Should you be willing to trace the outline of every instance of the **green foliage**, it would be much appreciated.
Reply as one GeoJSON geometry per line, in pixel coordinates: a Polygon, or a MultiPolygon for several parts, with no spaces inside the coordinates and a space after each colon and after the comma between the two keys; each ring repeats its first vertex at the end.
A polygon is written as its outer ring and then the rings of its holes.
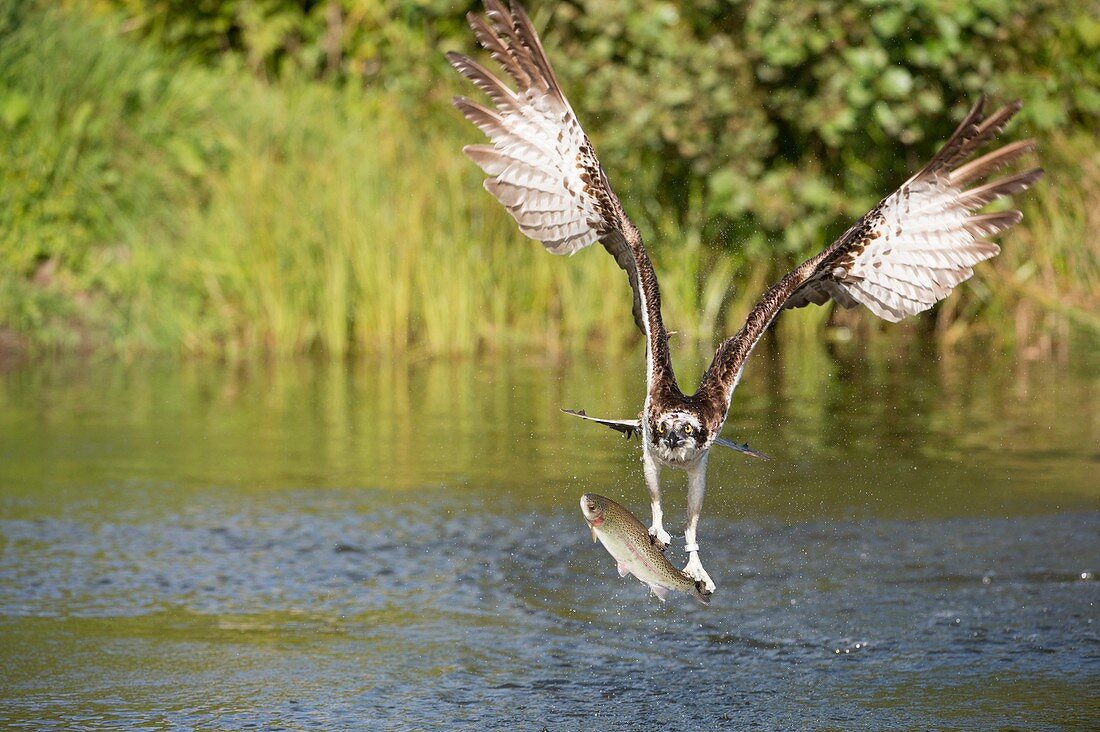
{"type": "MultiPolygon", "coordinates": [[[[1022,120],[1039,130],[1053,130],[1069,124],[1100,125],[1100,8],[1069,0],[944,2],[940,0],[757,0],[753,2],[638,0],[579,0],[575,2],[529,2],[537,25],[543,27],[553,60],[621,193],[633,202],[648,201],[653,209],[635,212],[650,235],[670,208],[683,218],[697,189],[702,192],[707,238],[746,247],[759,256],[766,249],[800,253],[820,244],[906,177],[914,163],[928,154],[980,92],[1027,100],[1022,120]]],[[[334,77],[419,94],[436,85],[457,86],[440,61],[443,49],[474,47],[462,17],[475,3],[434,0],[236,0],[218,3],[192,3],[179,0],[116,0],[148,34],[211,59],[233,54],[267,76],[292,70],[313,77],[334,77]]]]}
{"type": "MultiPolygon", "coordinates": [[[[1100,246],[1095,233],[1100,230],[1100,162],[1095,135],[1080,131],[1072,135],[1054,134],[1043,150],[1044,163],[1052,173],[1050,184],[1036,187],[1024,205],[1025,222],[987,269],[977,270],[989,294],[987,320],[1012,323],[1015,337],[1025,342],[1032,339],[1050,344],[1055,339],[1062,340],[1070,324],[1100,332],[1100,246]]],[[[962,326],[956,326],[956,337],[962,334],[962,326]]]]}
{"type": "MultiPolygon", "coordinates": [[[[519,236],[511,219],[480,187],[480,174],[459,153],[466,123],[448,112],[410,116],[408,100],[398,93],[288,81],[272,87],[241,73],[213,73],[119,36],[114,26],[68,12],[43,11],[30,4],[11,26],[0,53],[6,154],[0,157],[0,332],[23,334],[37,348],[113,347],[124,350],[170,349],[202,353],[396,351],[414,349],[441,354],[535,342],[552,349],[573,349],[597,342],[621,347],[634,341],[623,274],[596,249],[566,264],[519,236]]],[[[692,257],[667,273],[685,299],[695,297],[691,284],[708,258],[695,237],[692,257]]],[[[673,292],[669,306],[692,317],[673,292]]]]}
{"type": "Polygon", "coordinates": [[[1049,130],[1067,124],[1100,124],[1094,89],[1100,88],[1100,49],[1096,37],[1096,15],[1062,0],[1022,4],[1004,0],[958,3],[925,0],[891,3],[869,0],[760,0],[751,3],[590,0],[574,4],[553,4],[553,17],[545,18],[550,46],[584,122],[592,129],[613,180],[638,200],[658,191],[660,205],[682,211],[690,190],[703,185],[709,239],[752,245],[767,242],[793,252],[804,252],[838,231],[908,176],[914,165],[925,159],[982,91],[1001,99],[1022,96],[1027,102],[1022,120],[1036,129],[1049,130]],[[641,178],[621,180],[639,169],[647,172],[641,178]]]}
{"type": "Polygon", "coordinates": [[[425,65],[425,59],[437,55],[439,41],[463,34],[465,9],[447,0],[199,0],[108,0],[107,4],[119,8],[129,16],[129,27],[163,44],[209,63],[228,59],[238,61],[266,79],[294,75],[308,78],[355,79],[373,85],[423,92],[441,67],[438,57],[425,65]]]}
{"type": "Polygon", "coordinates": [[[199,181],[226,152],[225,141],[211,122],[223,89],[208,78],[175,75],[173,56],[115,38],[112,30],[98,21],[42,8],[33,2],[6,5],[0,43],[0,126],[3,142],[0,164],[0,284],[4,308],[1,322],[19,331],[54,333],[46,339],[71,344],[81,339],[55,322],[59,318],[86,324],[117,322],[134,293],[121,264],[134,256],[125,243],[135,222],[170,208],[174,201],[194,197],[199,181]]]}
{"type": "MultiPolygon", "coordinates": [[[[457,152],[465,123],[447,115],[441,122],[417,119],[419,134],[409,134],[409,119],[391,95],[296,84],[279,90],[263,89],[242,137],[248,141],[224,172],[211,177],[211,204],[193,211],[180,244],[179,290],[203,293],[181,336],[188,349],[205,350],[344,353],[355,350],[469,353],[481,348],[523,344],[551,350],[576,350],[591,342],[618,348],[635,341],[625,276],[598,248],[567,260],[543,254],[540,246],[519,236],[513,221],[480,187],[481,174],[457,152]]],[[[713,334],[732,268],[722,257],[709,277],[707,264],[715,259],[690,232],[685,235],[670,222],[670,233],[684,244],[660,262],[669,289],[665,298],[670,318],[692,336],[713,334]]]]}
{"type": "MultiPolygon", "coordinates": [[[[481,174],[457,151],[479,136],[447,103],[460,82],[441,64],[440,47],[472,48],[459,8],[433,2],[223,3],[123,0],[129,18],[93,17],[81,5],[58,10],[28,0],[0,5],[0,342],[15,332],[38,347],[93,347],[211,353],[397,351],[448,353],[532,343],[553,350],[637,347],[623,274],[596,248],[568,260],[543,255],[480,186],[481,174]],[[340,8],[346,43],[332,67],[320,31],[340,8]]],[[[662,279],[666,320],[682,341],[709,343],[733,326],[781,263],[774,255],[818,245],[905,177],[943,136],[978,87],[1025,95],[1030,126],[1092,130],[1097,111],[1086,84],[1069,84],[1064,72],[1076,65],[1078,78],[1095,79],[1096,24],[1074,8],[1046,4],[1047,22],[1028,34],[1019,27],[1035,13],[994,2],[941,9],[915,1],[899,16],[895,5],[839,3],[612,3],[537,5],[535,16],[571,96],[629,210],[644,229],[662,279]]],[[[1051,183],[1024,199],[1028,224],[1005,237],[1006,253],[937,312],[938,331],[948,340],[984,311],[1011,333],[1028,307],[1042,332],[1061,333],[1069,321],[1093,327],[1100,262],[1090,243],[1100,199],[1100,164],[1092,137],[1081,131],[1041,135],[1051,183]],[[1074,180],[1072,194],[1055,181],[1074,180]]],[[[829,311],[812,309],[783,325],[782,332],[818,338],[829,311]]]]}

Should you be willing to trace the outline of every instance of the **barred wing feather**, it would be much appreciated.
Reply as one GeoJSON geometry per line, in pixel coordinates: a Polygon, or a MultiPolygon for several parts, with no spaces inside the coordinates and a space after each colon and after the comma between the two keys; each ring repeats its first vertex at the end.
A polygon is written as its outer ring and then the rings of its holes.
{"type": "Polygon", "coordinates": [[[950,294],[955,286],[972,276],[975,265],[1000,253],[999,246],[985,239],[1022,220],[1021,212],[1014,210],[985,214],[974,213],[997,198],[1023,191],[1042,175],[1041,169],[1033,169],[966,190],[966,185],[991,173],[1034,148],[1033,140],[1011,143],[969,163],[955,167],[1000,131],[1020,107],[1018,102],[1003,108],[983,121],[979,102],[939,153],[928,164],[858,222],[834,246],[836,256],[826,260],[829,266],[819,267],[789,298],[783,307],[799,307],[812,302],[820,304],[831,298],[848,308],[862,304],[879,317],[894,322],[927,309],[950,294]]]}
{"type": "Polygon", "coordinates": [[[980,99],[930,162],[853,225],[839,240],[791,272],[766,292],[750,312],[743,327],[720,346],[700,388],[728,403],[746,360],[758,340],[780,310],[833,300],[848,308],[862,304],[879,317],[894,322],[927,309],[950,294],[957,285],[972,276],[975,265],[998,254],[999,247],[986,239],[1021,221],[1022,213],[1015,209],[982,214],[977,211],[994,200],[1027,190],[1044,172],[1038,167],[983,183],[979,182],[1035,148],[1032,140],[1013,142],[972,160],[967,160],[999,133],[1022,105],[1017,101],[983,117],[984,99],[980,99]]]}
{"type": "Polygon", "coordinates": [[[628,240],[628,232],[636,234],[609,183],[592,146],[561,89],[529,18],[517,3],[506,7],[498,0],[486,0],[486,18],[470,13],[467,18],[479,42],[501,66],[515,86],[514,90],[475,61],[456,52],[446,55],[452,66],[488,96],[494,109],[457,96],[454,105],[490,139],[491,144],[466,146],[463,151],[488,174],[483,186],[506,207],[524,234],[542,243],[551,254],[573,254],[599,240],[628,274],[634,295],[634,316],[639,328],[646,333],[640,296],[636,260],[628,240]]]}

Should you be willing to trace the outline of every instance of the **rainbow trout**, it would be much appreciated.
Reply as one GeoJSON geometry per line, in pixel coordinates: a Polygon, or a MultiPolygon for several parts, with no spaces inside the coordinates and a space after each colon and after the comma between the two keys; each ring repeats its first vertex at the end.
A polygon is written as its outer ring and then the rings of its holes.
{"type": "Polygon", "coordinates": [[[703,582],[697,581],[671,564],[665,555],[653,542],[646,527],[624,507],[612,500],[597,494],[587,493],[581,497],[580,505],[593,537],[593,541],[599,540],[617,562],[620,577],[632,574],[649,588],[663,602],[670,590],[690,594],[703,604],[709,604],[711,593],[705,589],[703,582]]]}

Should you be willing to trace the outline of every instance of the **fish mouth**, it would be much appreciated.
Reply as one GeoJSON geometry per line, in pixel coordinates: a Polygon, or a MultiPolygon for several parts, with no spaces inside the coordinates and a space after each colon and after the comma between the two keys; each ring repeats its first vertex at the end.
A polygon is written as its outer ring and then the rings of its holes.
{"type": "Polygon", "coordinates": [[[603,511],[595,500],[588,494],[583,494],[580,500],[580,506],[584,517],[587,523],[592,527],[599,527],[604,521],[603,511]]]}
{"type": "Polygon", "coordinates": [[[604,523],[604,513],[600,505],[593,497],[588,494],[583,494],[580,500],[580,506],[584,517],[589,527],[593,542],[599,541],[596,529],[604,523]]]}

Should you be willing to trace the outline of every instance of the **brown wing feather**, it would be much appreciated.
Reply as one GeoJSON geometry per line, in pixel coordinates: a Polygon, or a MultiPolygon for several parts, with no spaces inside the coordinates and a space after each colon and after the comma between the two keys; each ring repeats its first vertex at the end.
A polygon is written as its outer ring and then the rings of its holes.
{"type": "Polygon", "coordinates": [[[486,18],[471,13],[467,18],[479,42],[501,66],[515,84],[515,91],[478,63],[459,53],[446,54],[451,64],[488,96],[495,110],[458,96],[454,105],[489,137],[493,144],[468,146],[463,151],[488,174],[484,187],[504,205],[526,235],[539,241],[553,254],[571,254],[599,241],[627,274],[633,294],[633,318],[647,340],[647,375],[672,375],[666,333],[660,314],[660,295],[656,277],[637,230],[626,215],[588,139],[564,95],[530,19],[517,2],[506,6],[498,0],[485,0],[486,18]]]}
{"type": "Polygon", "coordinates": [[[865,306],[880,317],[893,322],[929,308],[973,274],[972,266],[999,253],[998,246],[984,239],[1022,220],[1022,214],[1015,210],[976,215],[972,213],[998,198],[1027,190],[1044,172],[1038,167],[966,190],[963,186],[988,176],[1034,148],[1033,140],[1017,141],[966,163],[979,148],[998,134],[1022,105],[1016,101],[983,118],[980,98],[945,144],[924,167],[856,223],[826,250],[800,265],[767,291],[749,314],[743,328],[720,345],[699,389],[727,406],[744,364],[756,343],[781,309],[835,300],[845,307],[865,306]]]}

